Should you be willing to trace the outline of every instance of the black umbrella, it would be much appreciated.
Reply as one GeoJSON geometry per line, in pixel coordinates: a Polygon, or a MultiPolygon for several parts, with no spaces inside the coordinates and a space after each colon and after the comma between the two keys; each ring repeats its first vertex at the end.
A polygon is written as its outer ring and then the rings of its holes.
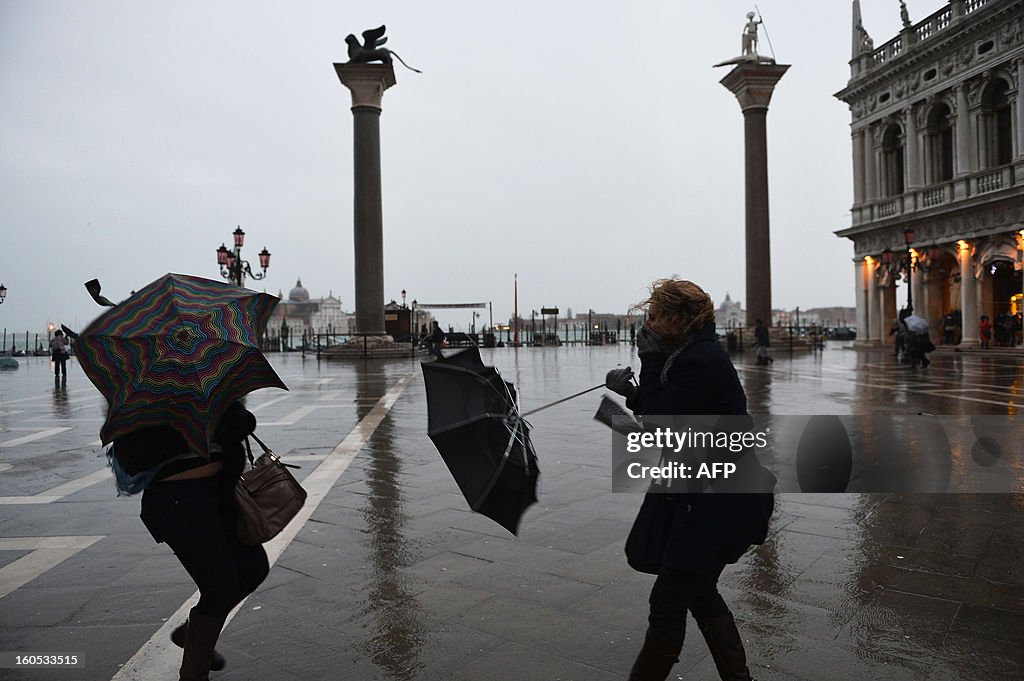
{"type": "Polygon", "coordinates": [[[475,346],[439,360],[422,364],[427,397],[428,415],[428,435],[434,443],[472,509],[492,519],[515,535],[524,510],[537,501],[536,488],[538,476],[537,457],[529,438],[529,428],[518,412],[515,388],[493,367],[484,365],[475,346]]]}

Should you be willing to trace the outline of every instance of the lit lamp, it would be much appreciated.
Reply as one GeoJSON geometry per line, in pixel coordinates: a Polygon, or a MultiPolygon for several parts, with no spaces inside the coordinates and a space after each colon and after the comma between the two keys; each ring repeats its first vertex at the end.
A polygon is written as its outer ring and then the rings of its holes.
{"type": "Polygon", "coordinates": [[[239,225],[232,234],[234,249],[229,249],[222,243],[221,247],[216,249],[217,263],[220,269],[221,276],[241,287],[244,283],[245,275],[257,280],[265,278],[270,261],[270,252],[265,248],[258,253],[259,261],[262,272],[253,272],[249,263],[241,258],[241,250],[244,244],[245,233],[239,225]]]}
{"type": "Polygon", "coordinates": [[[914,229],[908,228],[903,230],[905,245],[908,249],[906,263],[907,299],[907,303],[906,308],[908,315],[913,313],[912,294],[912,272],[914,265],[913,259],[911,253],[910,245],[914,239],[914,229]]]}

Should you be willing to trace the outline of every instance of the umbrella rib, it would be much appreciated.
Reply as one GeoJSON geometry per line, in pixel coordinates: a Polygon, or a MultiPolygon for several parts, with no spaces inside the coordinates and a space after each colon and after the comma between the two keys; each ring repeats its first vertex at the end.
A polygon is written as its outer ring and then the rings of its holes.
{"type": "MultiPolygon", "coordinates": [[[[502,473],[509,456],[512,446],[517,440],[515,436],[515,430],[512,429],[508,443],[504,451],[499,464],[496,469],[495,473],[472,505],[474,511],[478,510],[494,487],[502,473]]],[[[518,422],[515,428],[518,429],[518,422]]]]}

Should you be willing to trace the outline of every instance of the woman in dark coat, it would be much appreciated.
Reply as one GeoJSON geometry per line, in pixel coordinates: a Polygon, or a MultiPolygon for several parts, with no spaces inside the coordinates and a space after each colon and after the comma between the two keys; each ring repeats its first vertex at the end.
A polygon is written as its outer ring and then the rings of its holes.
{"type": "Polygon", "coordinates": [[[131,433],[115,440],[113,450],[117,465],[131,477],[146,471],[156,472],[143,493],[141,518],[155,541],[168,544],[200,590],[200,600],[189,612],[188,620],[171,634],[172,641],[184,649],[178,681],[208,681],[209,671],[223,668],[225,659],[215,651],[215,645],[227,616],[233,608],[262,583],[269,571],[268,557],[262,546],[243,545],[238,539],[236,527],[235,485],[244,467],[245,459],[242,442],[256,427],[255,416],[236,401],[219,422],[209,459],[191,452],[181,435],[170,426],[149,427],[131,433]]]}
{"type": "MultiPolygon", "coordinates": [[[[673,494],[670,540],[650,596],[649,624],[644,643],[630,674],[630,681],[664,681],[675,663],[683,645],[687,610],[693,616],[708,645],[722,680],[751,680],[741,639],[731,612],[716,587],[725,565],[735,563],[751,545],[764,542],[773,504],[771,493],[685,493],[673,494]]],[[[627,405],[639,415],[746,415],[746,397],[735,370],[715,332],[713,302],[697,284],[684,280],[665,279],[653,283],[650,297],[637,307],[647,311],[648,320],[635,339],[642,365],[638,388],[632,385],[630,368],[612,370],[605,381],[609,388],[627,397],[627,405]]],[[[664,495],[650,493],[644,503],[652,503],[664,495]]]]}

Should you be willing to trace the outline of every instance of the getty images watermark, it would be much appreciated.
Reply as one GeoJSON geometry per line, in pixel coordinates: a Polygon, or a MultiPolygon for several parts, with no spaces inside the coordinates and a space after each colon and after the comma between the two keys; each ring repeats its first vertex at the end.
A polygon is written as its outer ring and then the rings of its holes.
{"type": "Polygon", "coordinates": [[[739,454],[751,448],[767,448],[770,429],[754,432],[735,431],[731,432],[706,430],[696,432],[691,426],[682,431],[667,427],[656,427],[652,430],[640,430],[626,434],[626,451],[630,454],[637,454],[649,449],[657,450],[659,457],[658,465],[647,465],[640,461],[632,461],[626,464],[626,475],[633,480],[688,480],[692,479],[727,480],[738,473],[739,463],[729,460],[702,460],[696,453],[712,450],[739,454]]]}
{"type": "Polygon", "coordinates": [[[775,492],[1024,493],[1024,418],[1016,416],[893,414],[786,416],[645,416],[640,422],[621,409],[615,414],[597,417],[612,427],[612,490],[619,492],[713,493],[717,492],[744,493],[775,492]]]}

